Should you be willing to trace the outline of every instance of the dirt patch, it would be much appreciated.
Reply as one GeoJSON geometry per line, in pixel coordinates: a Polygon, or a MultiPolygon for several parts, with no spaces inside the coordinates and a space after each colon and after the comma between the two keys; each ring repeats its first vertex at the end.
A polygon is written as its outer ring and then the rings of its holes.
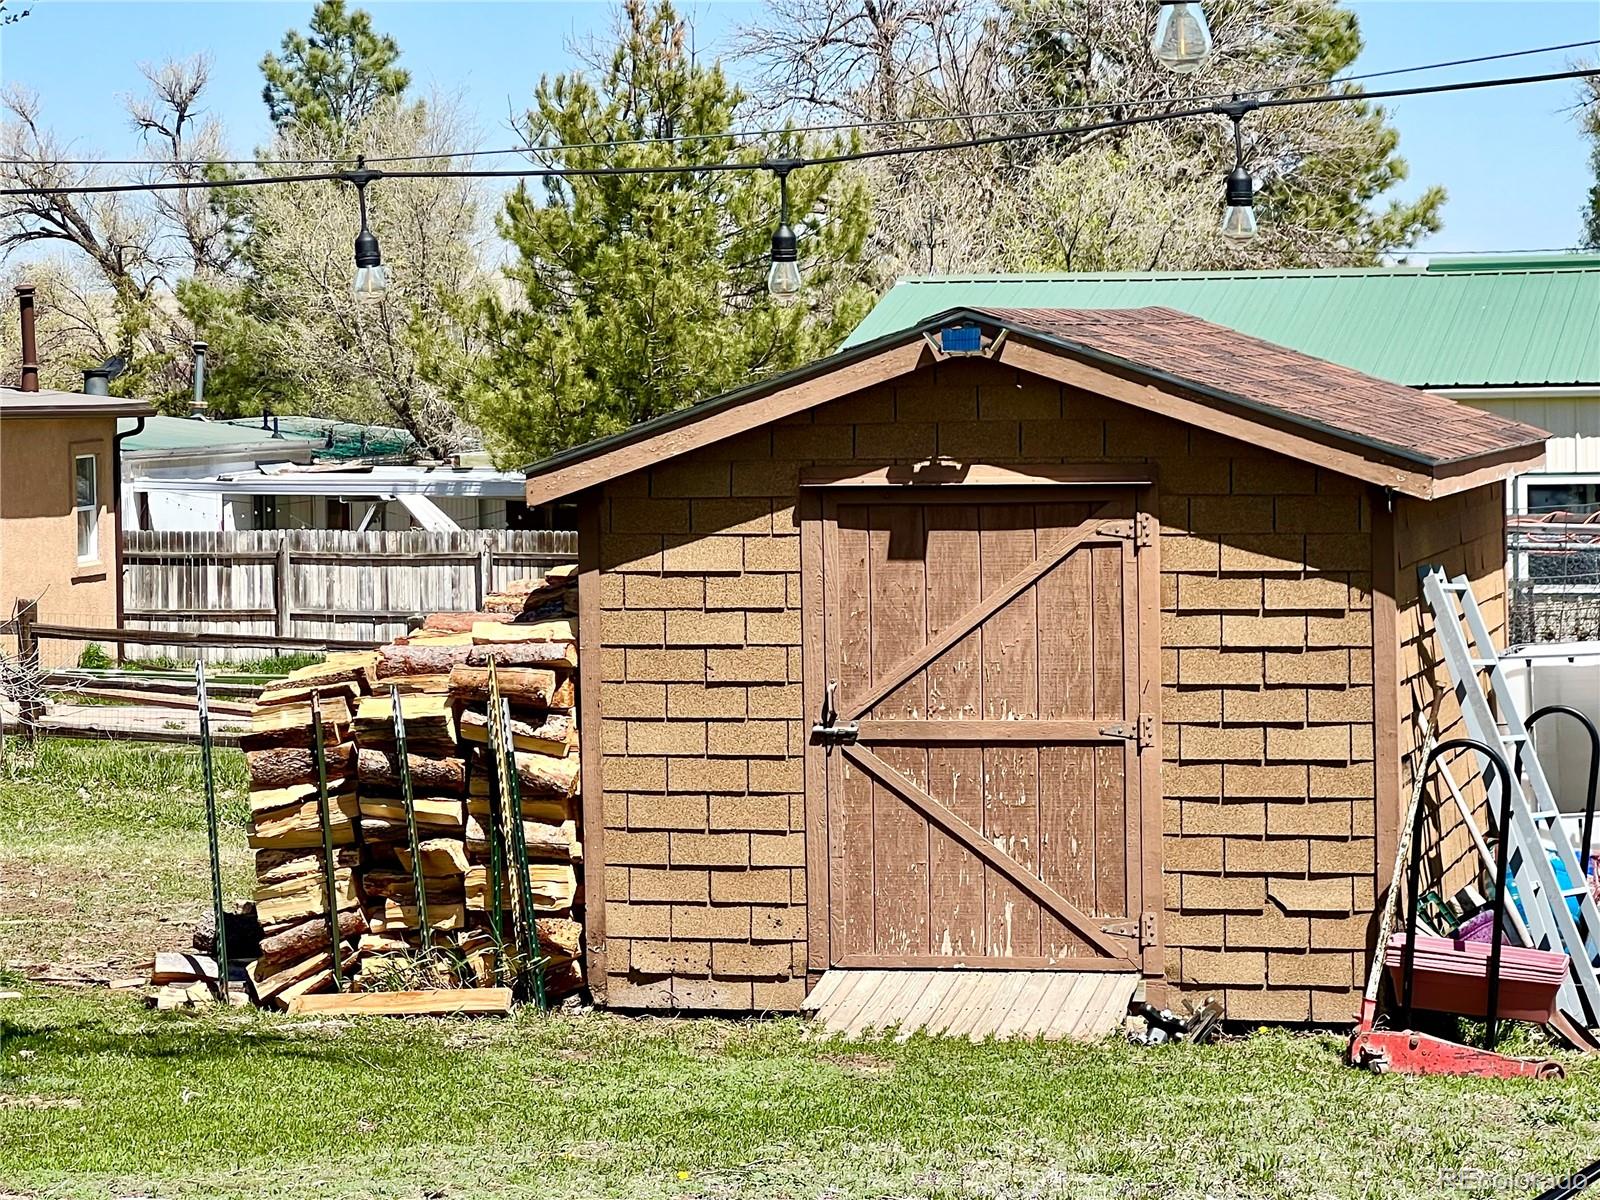
{"type": "Polygon", "coordinates": [[[837,1067],[849,1074],[870,1077],[881,1077],[892,1073],[895,1069],[894,1062],[868,1054],[859,1052],[845,1055],[829,1055],[821,1056],[820,1061],[837,1067]]]}
{"type": "Polygon", "coordinates": [[[31,1109],[77,1109],[82,1107],[82,1100],[75,1097],[50,1097],[35,1095],[20,1095],[0,1094],[0,1109],[16,1108],[31,1109]]]}
{"type": "Polygon", "coordinates": [[[45,962],[93,969],[111,976],[130,974],[135,965],[148,961],[156,949],[180,948],[191,943],[195,921],[210,907],[208,895],[189,900],[164,899],[153,893],[148,872],[34,859],[0,858],[0,957],[0,962],[45,962]]]}

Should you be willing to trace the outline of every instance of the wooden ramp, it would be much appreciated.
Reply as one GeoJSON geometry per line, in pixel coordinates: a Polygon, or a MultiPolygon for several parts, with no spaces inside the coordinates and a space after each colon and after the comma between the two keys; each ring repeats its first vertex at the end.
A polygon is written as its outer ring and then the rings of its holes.
{"type": "Polygon", "coordinates": [[[905,1040],[920,1031],[931,1036],[964,1037],[977,1041],[993,1038],[1097,1039],[1119,1029],[1141,980],[1136,973],[1082,972],[976,969],[884,970],[834,968],[828,971],[802,1004],[825,1032],[851,1038],[894,1031],[897,1040],[905,1040]]]}

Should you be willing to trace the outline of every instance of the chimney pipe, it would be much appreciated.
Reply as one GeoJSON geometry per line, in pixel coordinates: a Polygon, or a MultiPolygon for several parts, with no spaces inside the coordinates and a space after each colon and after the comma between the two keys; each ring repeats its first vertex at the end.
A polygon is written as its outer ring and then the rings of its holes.
{"type": "Polygon", "coordinates": [[[36,290],[34,284],[17,284],[15,289],[20,311],[21,347],[21,367],[20,390],[24,392],[37,392],[39,388],[34,295],[36,290]]]}
{"type": "Polygon", "coordinates": [[[84,369],[83,391],[85,395],[104,397],[109,396],[109,384],[110,370],[106,367],[84,369]]]}
{"type": "Polygon", "coordinates": [[[192,419],[205,420],[207,405],[204,397],[205,391],[205,373],[208,343],[201,341],[196,341],[191,344],[194,357],[194,375],[193,396],[190,406],[190,415],[192,419]]]}

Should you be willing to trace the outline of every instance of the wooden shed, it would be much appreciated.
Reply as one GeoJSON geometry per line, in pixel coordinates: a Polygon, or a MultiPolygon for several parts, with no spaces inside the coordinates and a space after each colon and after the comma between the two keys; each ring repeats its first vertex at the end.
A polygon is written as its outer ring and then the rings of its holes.
{"type": "Polygon", "coordinates": [[[1492,622],[1503,622],[1503,481],[1542,460],[1543,431],[1272,345],[1166,308],[1115,311],[961,310],[530,466],[528,503],[575,500],[580,508],[581,680],[590,976],[598,999],[618,1008],[794,1011],[828,970],[1093,972],[1140,976],[1155,1000],[1175,989],[1223,992],[1231,1019],[1351,1021],[1379,895],[1387,883],[1405,775],[1413,696],[1448,689],[1426,673],[1415,566],[1432,561],[1469,574],[1492,622]]]}

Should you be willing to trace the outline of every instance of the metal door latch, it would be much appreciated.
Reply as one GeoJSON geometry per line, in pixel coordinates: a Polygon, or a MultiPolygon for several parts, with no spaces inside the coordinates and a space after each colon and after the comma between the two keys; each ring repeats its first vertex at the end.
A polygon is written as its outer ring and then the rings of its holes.
{"type": "Polygon", "coordinates": [[[851,745],[856,743],[860,729],[856,722],[838,723],[838,713],[834,703],[834,695],[838,685],[837,679],[828,683],[823,706],[818,722],[813,725],[811,732],[814,741],[824,745],[851,745]]]}

